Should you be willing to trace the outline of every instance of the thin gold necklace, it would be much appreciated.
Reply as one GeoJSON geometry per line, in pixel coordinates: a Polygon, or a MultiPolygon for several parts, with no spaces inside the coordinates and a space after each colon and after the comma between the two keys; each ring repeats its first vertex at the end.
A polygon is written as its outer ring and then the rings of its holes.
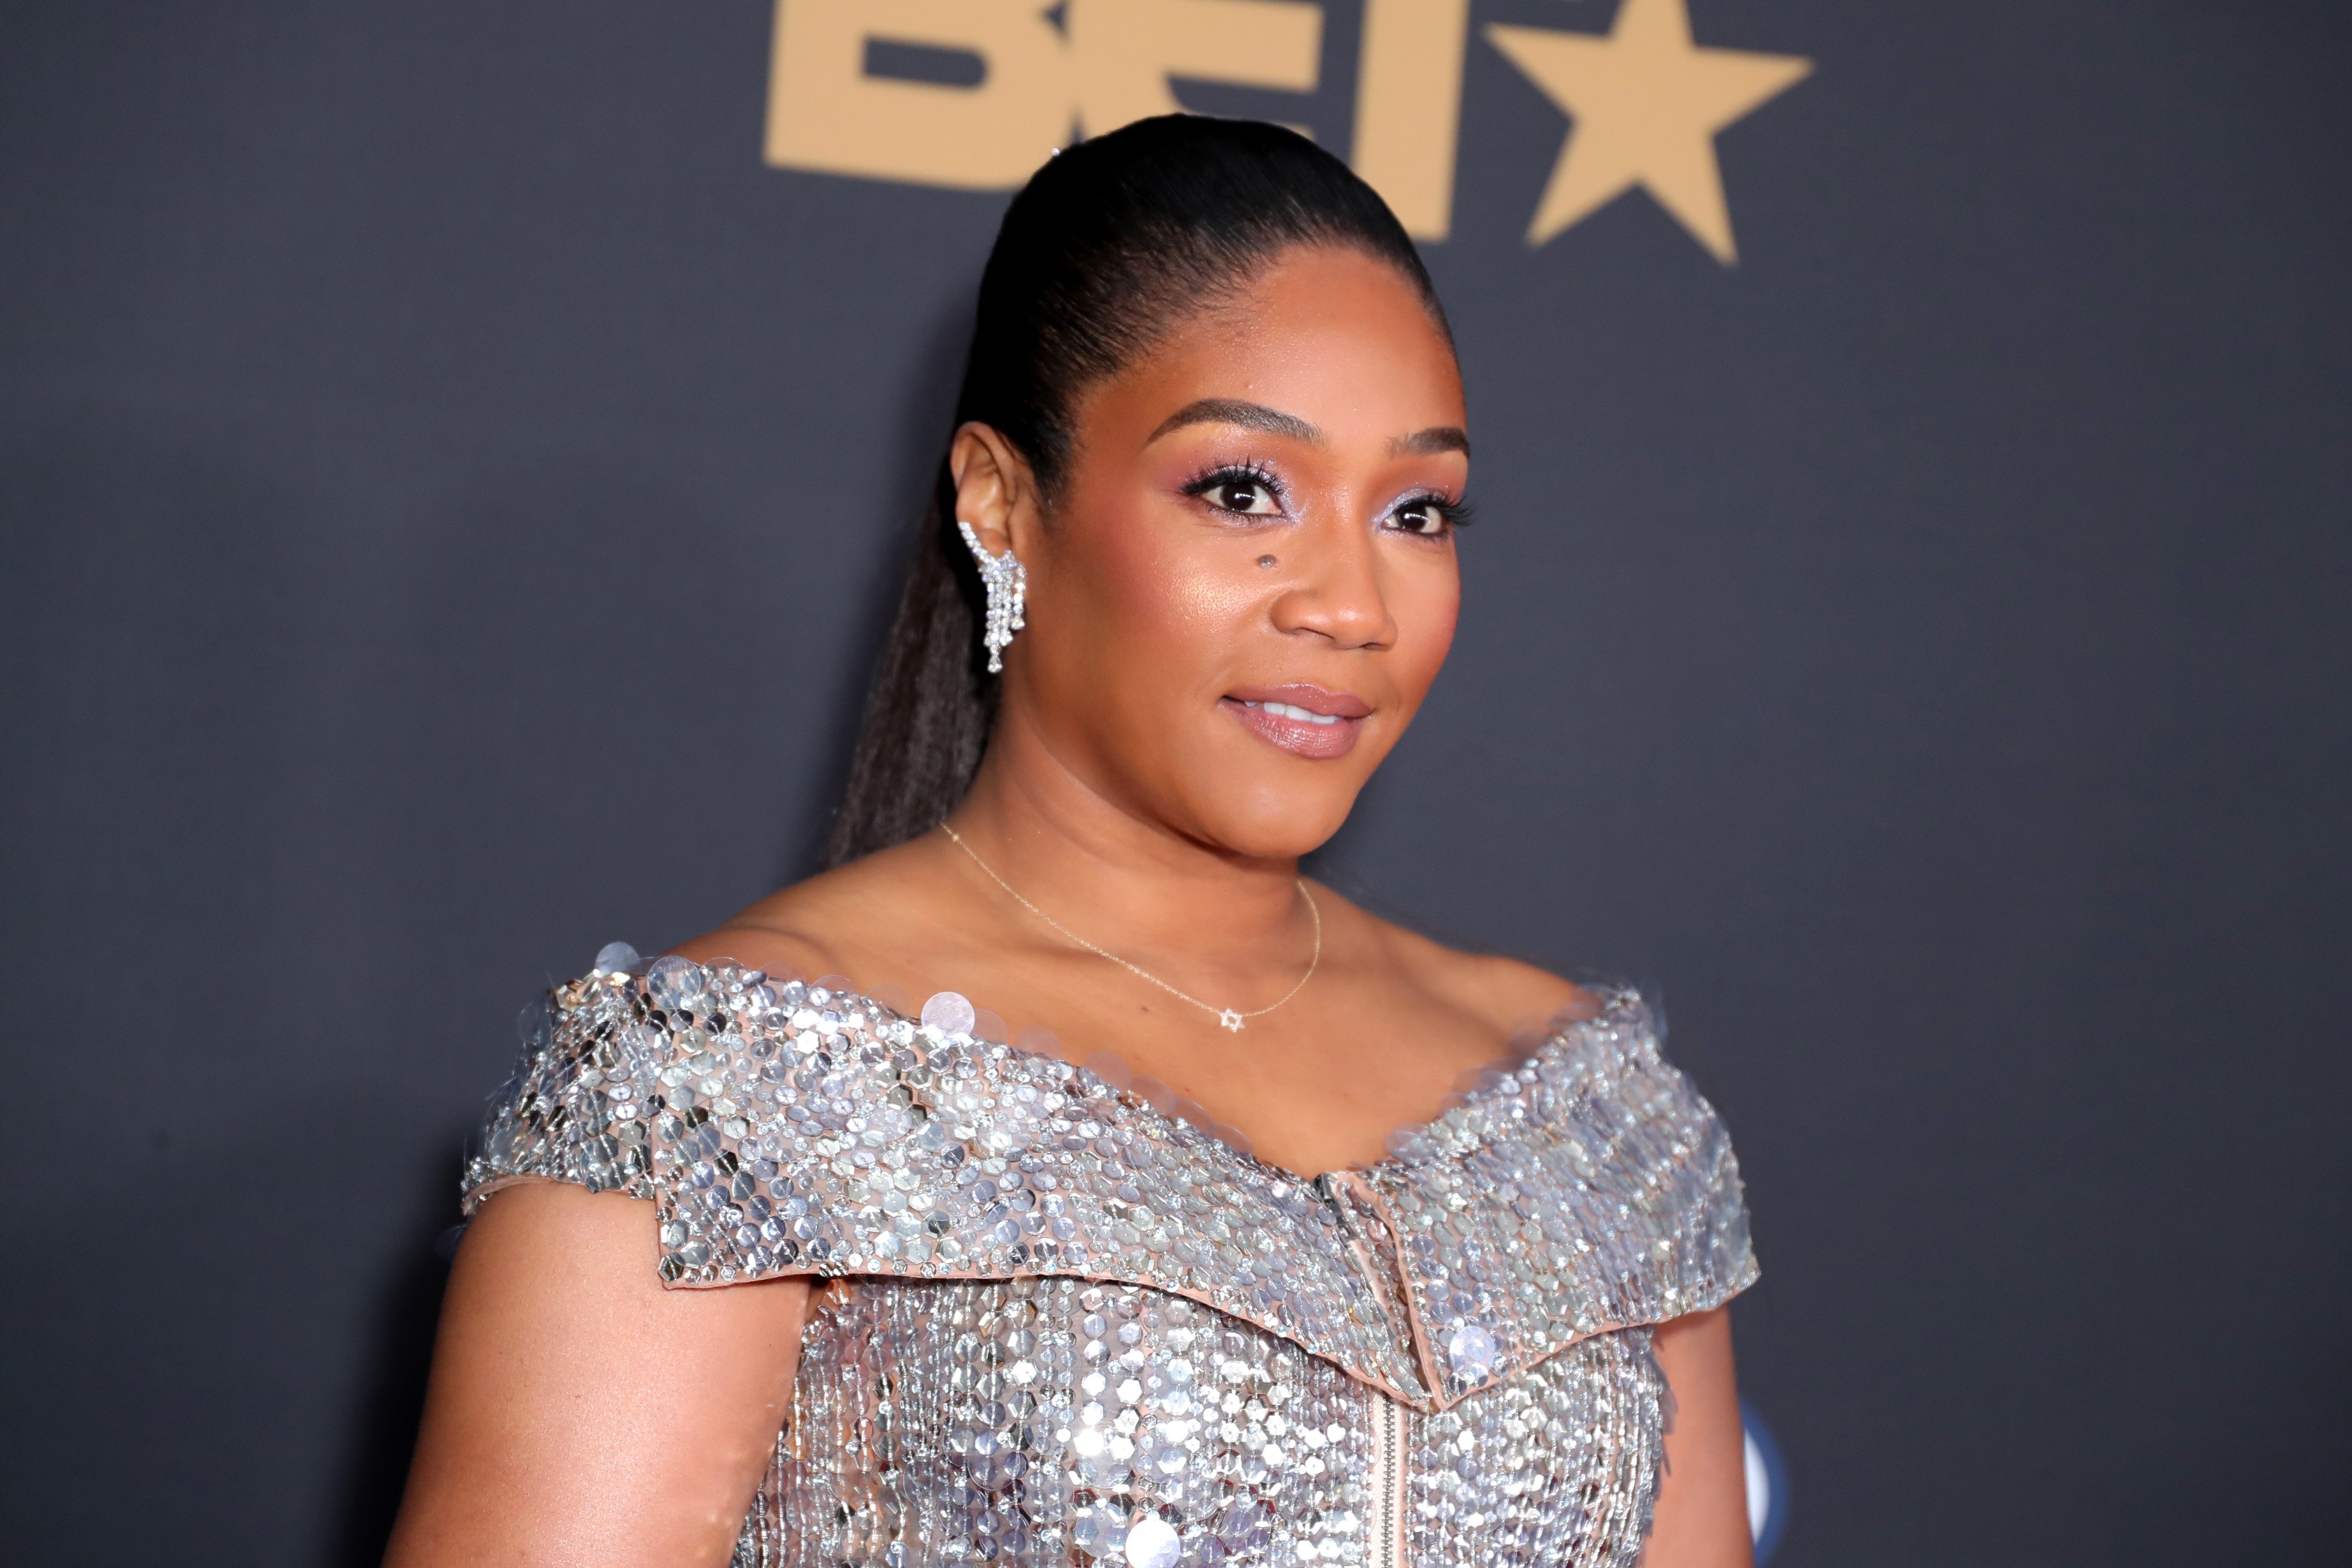
{"type": "Polygon", "coordinates": [[[940,829],[1015,901],[1075,945],[1111,962],[1172,995],[1215,1016],[1221,1027],[1238,1033],[1248,1020],[1269,1014],[1293,999],[1314,974],[1319,963],[1322,935],[1319,909],[1303,878],[1296,883],[1309,910],[1313,926],[1313,952],[1305,973],[1284,996],[1266,1007],[1246,1012],[1217,1007],[1186,993],[1128,960],[1092,942],[1067,929],[1013,889],[949,825],[940,823],[940,829]]]}

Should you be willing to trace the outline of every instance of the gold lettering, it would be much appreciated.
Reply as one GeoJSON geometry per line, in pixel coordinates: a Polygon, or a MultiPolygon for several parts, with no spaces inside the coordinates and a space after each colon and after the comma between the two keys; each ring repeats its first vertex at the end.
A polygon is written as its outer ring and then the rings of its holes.
{"type": "Polygon", "coordinates": [[[971,189],[1018,187],[1069,136],[1072,121],[1067,52],[1038,0],[778,0],[773,38],[765,156],[772,165],[971,189]],[[984,79],[970,88],[870,77],[864,68],[869,39],[971,52],[983,61],[984,79]]]}
{"type": "Polygon", "coordinates": [[[1442,240],[1449,234],[1470,0],[1366,0],[1354,129],[1353,168],[1387,200],[1409,233],[1418,239],[1442,240]]]}
{"type": "Polygon", "coordinates": [[[1314,89],[1319,76],[1323,10],[1307,0],[1065,0],[1066,39],[1045,18],[1041,0],[778,0],[772,58],[765,158],[777,166],[973,189],[1017,187],[1077,127],[1098,135],[1141,118],[1181,110],[1169,85],[1171,75],[1300,93],[1314,89]],[[868,76],[866,49],[873,42],[905,44],[972,54],[983,62],[983,79],[971,88],[868,76]]]}

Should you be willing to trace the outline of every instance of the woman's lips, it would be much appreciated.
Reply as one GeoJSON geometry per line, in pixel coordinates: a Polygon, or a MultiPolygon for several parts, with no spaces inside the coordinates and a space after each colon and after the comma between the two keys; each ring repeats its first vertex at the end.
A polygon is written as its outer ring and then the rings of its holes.
{"type": "Polygon", "coordinates": [[[1345,755],[1356,742],[1361,722],[1371,711],[1370,705],[1350,695],[1328,692],[1313,687],[1280,687],[1240,691],[1224,696],[1221,704],[1262,738],[1285,751],[1312,760],[1328,760],[1345,755]]]}

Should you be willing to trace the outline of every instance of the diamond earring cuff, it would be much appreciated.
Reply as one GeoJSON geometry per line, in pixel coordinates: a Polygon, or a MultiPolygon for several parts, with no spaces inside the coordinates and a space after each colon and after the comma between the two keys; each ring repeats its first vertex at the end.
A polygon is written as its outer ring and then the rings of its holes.
{"type": "Polygon", "coordinates": [[[1024,626],[1026,571],[1010,548],[1000,556],[991,555],[970,522],[959,519],[957,526],[976,560],[986,595],[986,612],[982,640],[989,656],[988,672],[1002,673],[1002,651],[1024,626]]]}

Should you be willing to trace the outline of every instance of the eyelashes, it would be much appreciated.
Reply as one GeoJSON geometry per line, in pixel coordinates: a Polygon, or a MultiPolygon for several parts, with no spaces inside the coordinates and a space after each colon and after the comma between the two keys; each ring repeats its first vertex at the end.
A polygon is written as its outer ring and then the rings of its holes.
{"type": "MultiPolygon", "coordinates": [[[[1199,474],[1181,486],[1182,495],[1202,500],[1218,511],[1235,517],[1276,517],[1289,514],[1290,489],[1269,466],[1255,460],[1218,465],[1199,474]]],[[[1395,503],[1383,517],[1382,524],[1415,537],[1437,538],[1471,522],[1474,510],[1468,502],[1431,489],[1410,494],[1395,503]]]]}
{"type": "Polygon", "coordinates": [[[1465,500],[1451,499],[1432,490],[1407,497],[1391,510],[1389,520],[1403,522],[1402,531],[1424,537],[1434,537],[1469,525],[1475,520],[1475,509],[1465,500]]]}
{"type": "Polygon", "coordinates": [[[1181,489],[1185,496],[1202,500],[1220,511],[1244,516],[1274,516],[1287,511],[1287,489],[1272,469],[1255,461],[1219,466],[1187,482],[1181,489]]]}

